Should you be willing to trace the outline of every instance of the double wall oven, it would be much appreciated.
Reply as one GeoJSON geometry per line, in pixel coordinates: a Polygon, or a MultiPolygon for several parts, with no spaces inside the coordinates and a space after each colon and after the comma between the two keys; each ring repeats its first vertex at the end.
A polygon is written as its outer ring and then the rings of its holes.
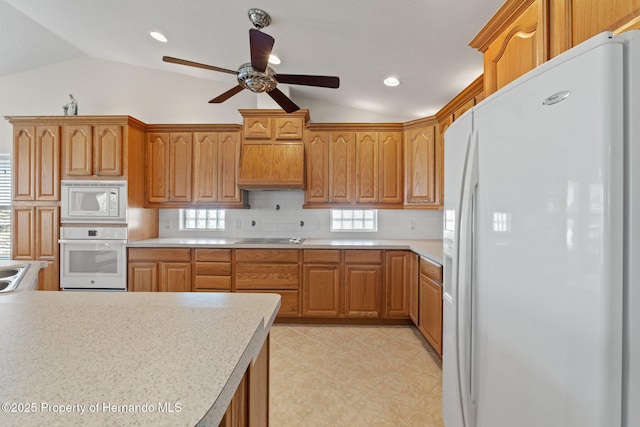
{"type": "Polygon", "coordinates": [[[62,182],[61,207],[60,251],[61,255],[60,278],[60,287],[64,290],[102,290],[125,291],[127,282],[126,271],[127,226],[126,221],[127,181],[77,181],[62,182]]]}

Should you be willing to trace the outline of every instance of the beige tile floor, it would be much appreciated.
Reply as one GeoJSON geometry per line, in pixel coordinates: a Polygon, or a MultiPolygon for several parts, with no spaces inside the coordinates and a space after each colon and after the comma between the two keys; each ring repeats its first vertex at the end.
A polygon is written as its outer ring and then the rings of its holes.
{"type": "Polygon", "coordinates": [[[273,326],[271,334],[270,371],[270,426],[275,427],[342,427],[373,426],[390,427],[400,426],[431,427],[444,426],[441,416],[441,363],[439,358],[414,327],[404,326],[287,325],[278,324],[273,326]]]}

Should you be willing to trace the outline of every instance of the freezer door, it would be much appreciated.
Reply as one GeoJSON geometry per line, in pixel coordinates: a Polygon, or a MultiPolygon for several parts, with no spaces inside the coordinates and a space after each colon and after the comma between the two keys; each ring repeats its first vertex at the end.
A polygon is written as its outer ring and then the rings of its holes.
{"type": "Polygon", "coordinates": [[[459,361],[458,340],[460,336],[460,327],[458,303],[458,274],[460,215],[464,167],[468,156],[469,144],[472,132],[473,116],[473,111],[469,111],[451,125],[445,134],[445,166],[444,189],[445,189],[443,247],[443,400],[443,418],[447,427],[464,427],[463,414],[466,408],[463,404],[464,399],[461,393],[462,378],[459,361]]]}
{"type": "Polygon", "coordinates": [[[623,47],[620,41],[600,38],[549,62],[539,70],[477,106],[474,112],[474,126],[478,133],[479,173],[477,197],[477,237],[475,318],[477,331],[474,349],[476,379],[474,389],[477,402],[477,427],[517,426],[522,427],[596,427],[621,425],[622,326],[623,134],[623,47]]]}

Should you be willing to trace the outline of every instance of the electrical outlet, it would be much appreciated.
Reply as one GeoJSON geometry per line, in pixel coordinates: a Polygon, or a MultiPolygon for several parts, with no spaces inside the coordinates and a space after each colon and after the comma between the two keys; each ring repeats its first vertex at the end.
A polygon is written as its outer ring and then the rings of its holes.
{"type": "Polygon", "coordinates": [[[237,219],[235,222],[235,228],[236,230],[240,230],[241,228],[241,220],[237,219]]]}
{"type": "Polygon", "coordinates": [[[416,224],[415,220],[410,220],[410,230],[415,230],[416,226],[416,224]]]}
{"type": "Polygon", "coordinates": [[[315,229],[318,230],[320,229],[320,222],[318,219],[315,223],[315,229]]]}

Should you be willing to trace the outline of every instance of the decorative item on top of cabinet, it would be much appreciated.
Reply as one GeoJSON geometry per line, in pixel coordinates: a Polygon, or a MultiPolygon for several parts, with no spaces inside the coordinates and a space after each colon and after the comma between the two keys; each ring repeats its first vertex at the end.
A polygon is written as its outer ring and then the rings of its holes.
{"type": "Polygon", "coordinates": [[[442,266],[422,257],[420,260],[420,279],[419,302],[419,319],[418,328],[438,354],[442,356],[442,266]]]}
{"type": "Polygon", "coordinates": [[[547,0],[508,0],[470,43],[470,46],[477,49],[484,54],[484,88],[486,96],[490,95],[510,82],[538,66],[548,59],[548,46],[549,42],[548,25],[547,0]]]}

